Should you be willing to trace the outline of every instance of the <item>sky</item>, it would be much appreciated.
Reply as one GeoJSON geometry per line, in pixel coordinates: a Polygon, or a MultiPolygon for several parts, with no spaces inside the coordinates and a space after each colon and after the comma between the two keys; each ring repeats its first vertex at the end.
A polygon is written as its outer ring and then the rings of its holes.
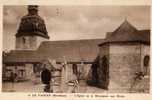
{"type": "MultiPolygon", "coordinates": [[[[114,31],[117,27],[119,27],[122,22],[126,19],[134,26],[139,30],[144,29],[150,29],[150,6],[39,6],[39,14],[45,21],[45,23],[47,28],[48,34],[50,37],[50,41],[67,40],[88,39],[94,39],[105,38],[106,33],[114,31]]],[[[20,20],[23,16],[27,14],[27,6],[4,6],[3,11],[3,50],[10,50],[15,49],[15,35],[19,26],[20,20]]]]}

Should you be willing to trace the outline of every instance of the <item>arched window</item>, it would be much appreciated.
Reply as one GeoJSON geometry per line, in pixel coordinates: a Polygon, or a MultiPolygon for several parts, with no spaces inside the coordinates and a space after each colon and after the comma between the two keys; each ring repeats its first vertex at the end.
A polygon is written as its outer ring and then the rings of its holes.
{"type": "Polygon", "coordinates": [[[144,68],[144,73],[146,76],[148,72],[149,62],[150,58],[149,55],[146,55],[144,58],[143,62],[144,68]]]}

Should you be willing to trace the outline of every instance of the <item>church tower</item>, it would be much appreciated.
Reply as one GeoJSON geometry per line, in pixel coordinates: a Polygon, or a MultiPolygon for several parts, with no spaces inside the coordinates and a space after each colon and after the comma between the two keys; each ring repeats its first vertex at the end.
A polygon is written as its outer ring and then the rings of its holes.
{"type": "Polygon", "coordinates": [[[29,5],[28,8],[28,14],[22,17],[18,30],[16,34],[16,50],[33,50],[37,49],[42,41],[45,41],[49,39],[49,38],[45,24],[44,20],[39,16],[38,11],[38,6],[36,5],[29,5]]]}

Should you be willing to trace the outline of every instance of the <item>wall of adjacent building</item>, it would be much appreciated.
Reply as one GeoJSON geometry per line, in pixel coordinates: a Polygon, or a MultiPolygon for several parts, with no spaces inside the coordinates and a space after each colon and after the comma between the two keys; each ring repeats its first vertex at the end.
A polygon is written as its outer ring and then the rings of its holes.
{"type": "Polygon", "coordinates": [[[26,75],[26,79],[31,80],[32,80],[34,75],[33,68],[33,64],[25,64],[26,75]]]}
{"type": "Polygon", "coordinates": [[[19,64],[13,65],[7,64],[3,64],[3,72],[4,70],[3,75],[4,81],[11,81],[9,80],[11,76],[12,71],[14,75],[15,73],[17,76],[16,75],[16,80],[14,81],[22,81],[27,79],[26,74],[27,73],[24,64],[20,65],[22,64],[17,65],[19,64]]]}

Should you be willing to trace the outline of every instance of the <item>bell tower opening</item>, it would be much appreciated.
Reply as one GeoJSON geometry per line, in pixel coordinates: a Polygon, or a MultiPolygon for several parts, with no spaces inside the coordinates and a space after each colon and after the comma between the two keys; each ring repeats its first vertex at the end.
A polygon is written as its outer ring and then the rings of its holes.
{"type": "Polygon", "coordinates": [[[38,6],[36,5],[29,5],[28,8],[28,14],[31,15],[38,15],[38,6]]]}

